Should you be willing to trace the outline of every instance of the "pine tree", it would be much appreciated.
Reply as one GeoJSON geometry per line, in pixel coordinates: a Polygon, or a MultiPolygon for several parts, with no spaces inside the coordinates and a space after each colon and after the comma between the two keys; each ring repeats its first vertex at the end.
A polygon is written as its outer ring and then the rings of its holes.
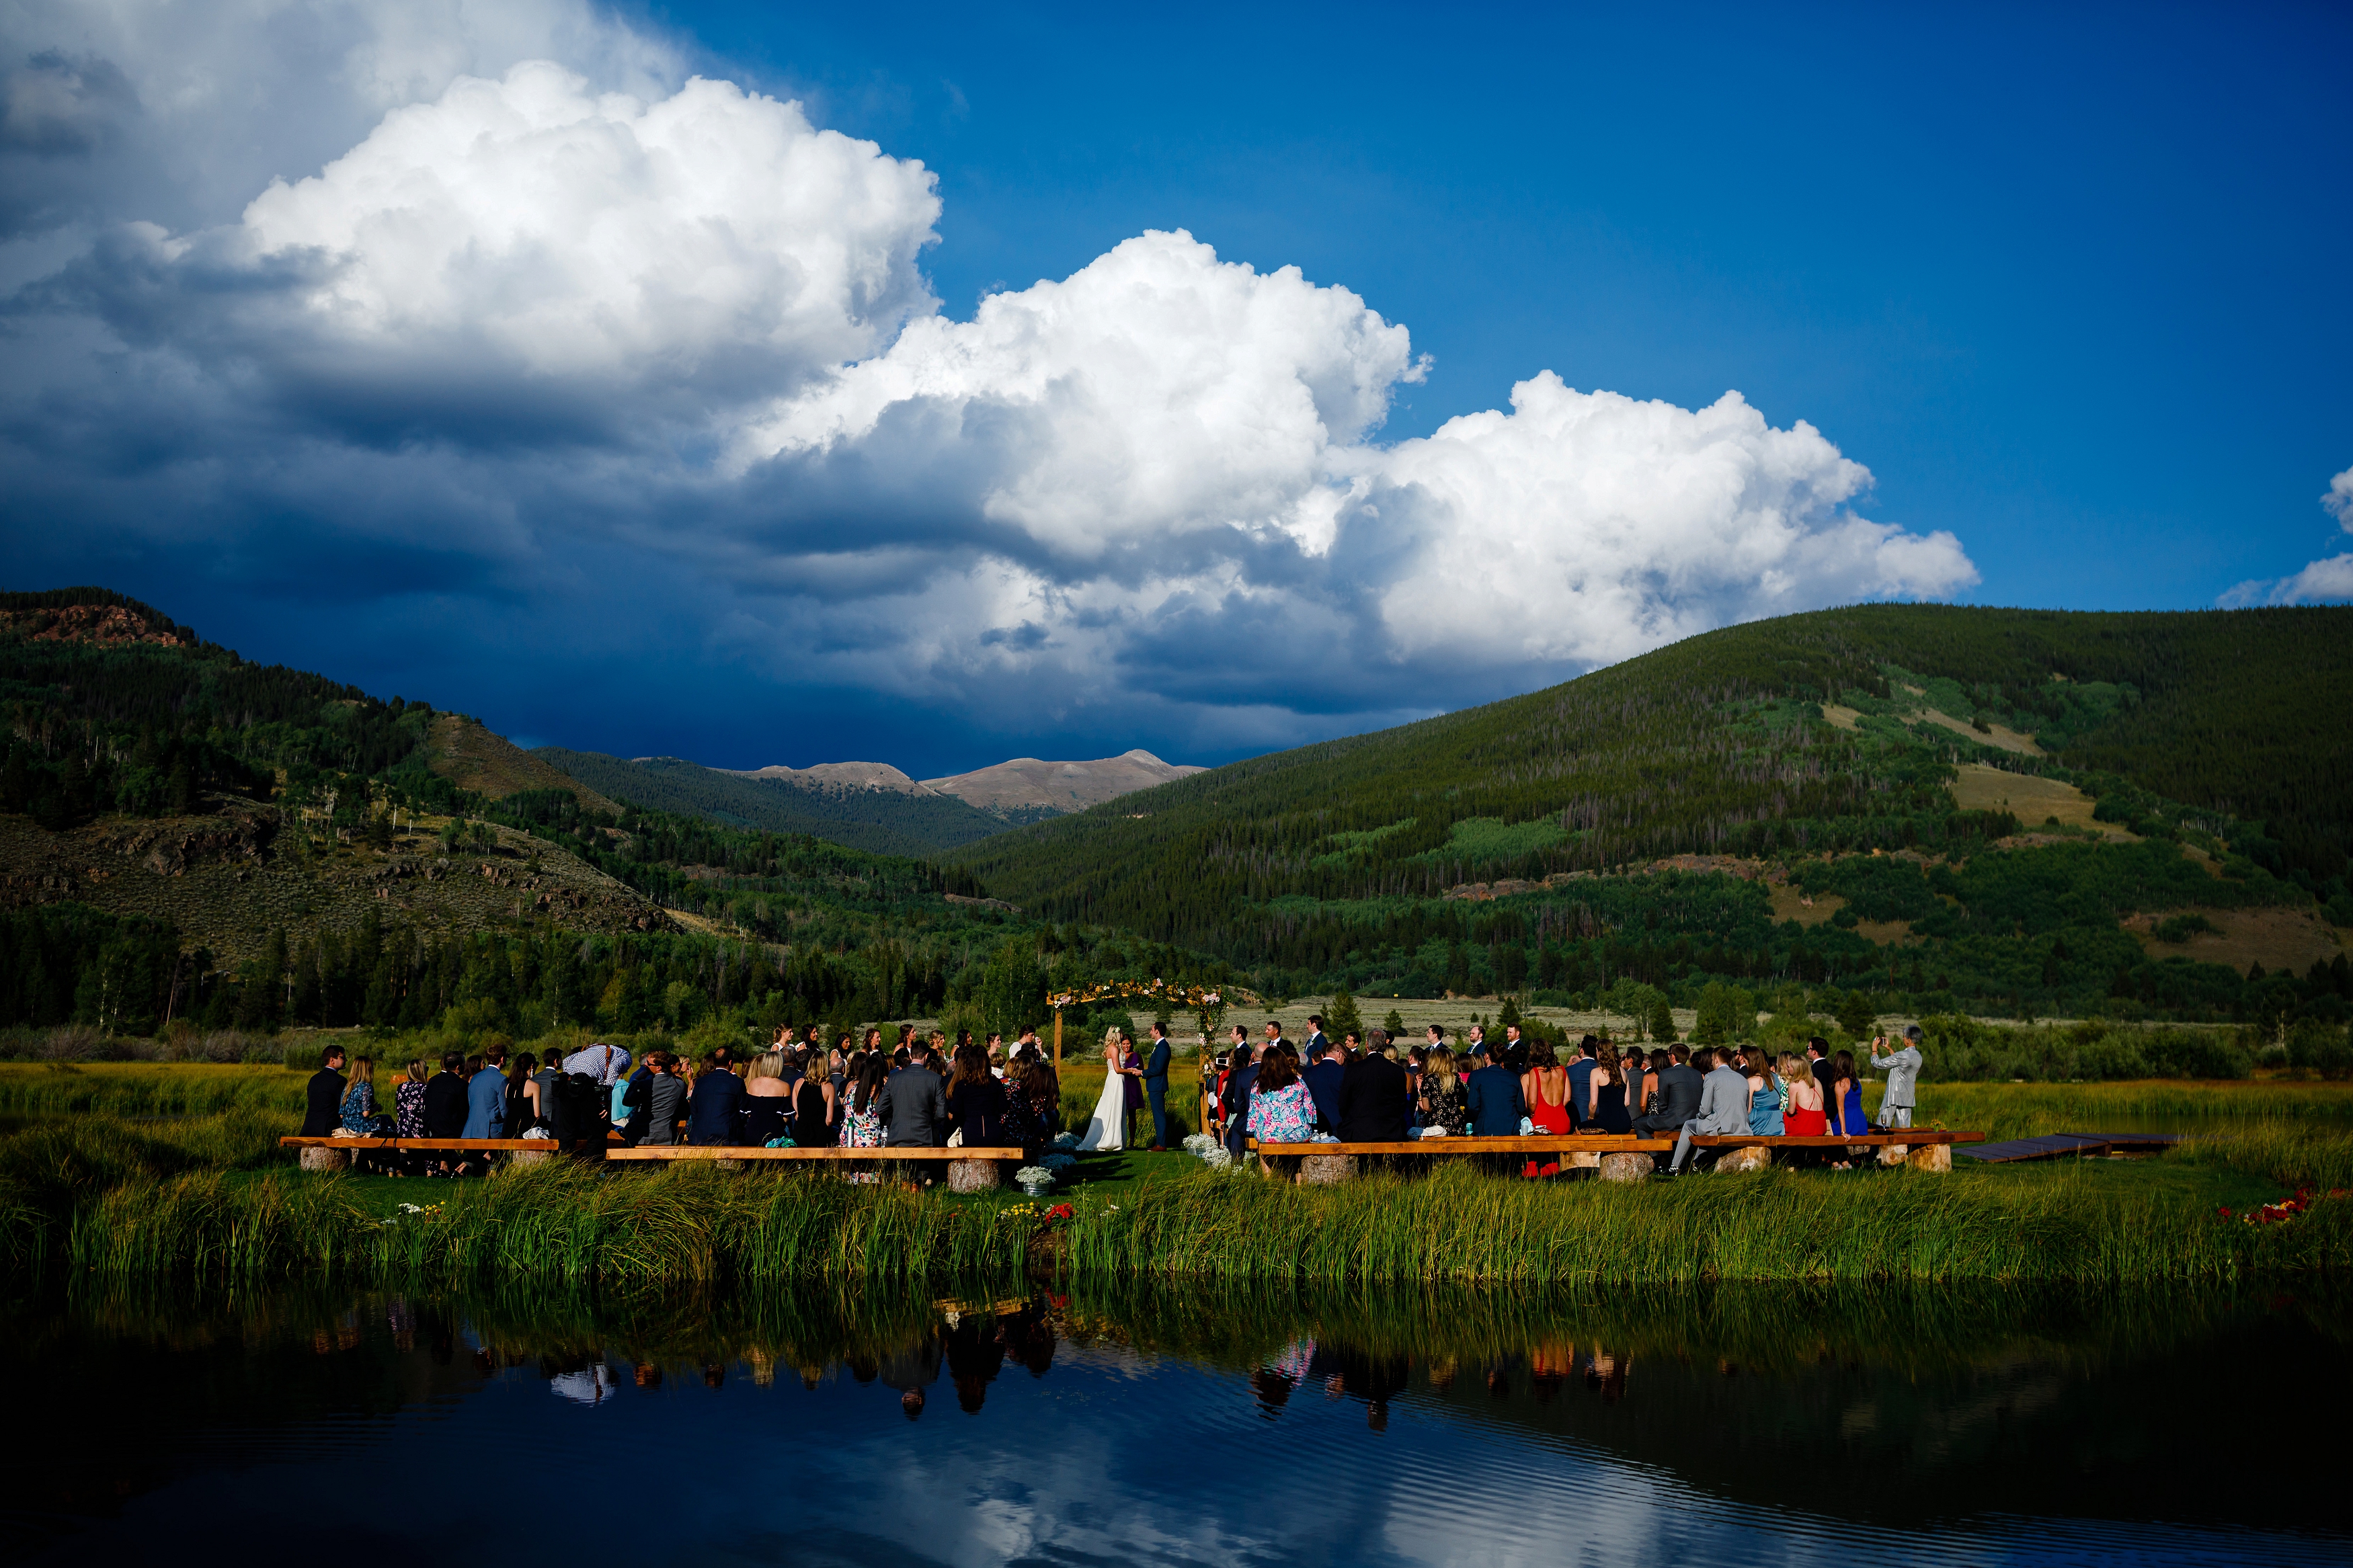
{"type": "Polygon", "coordinates": [[[1356,1033],[1362,1041],[1364,1029],[1358,1008],[1351,994],[1344,989],[1334,993],[1324,1010],[1324,1026],[1327,1035],[1334,1039],[1345,1039],[1349,1033],[1356,1033]]]}
{"type": "Polygon", "coordinates": [[[1676,1037],[1676,1028],[1669,1001],[1662,994],[1653,1004],[1648,1022],[1651,1038],[1661,1043],[1672,1043],[1676,1037]]]}

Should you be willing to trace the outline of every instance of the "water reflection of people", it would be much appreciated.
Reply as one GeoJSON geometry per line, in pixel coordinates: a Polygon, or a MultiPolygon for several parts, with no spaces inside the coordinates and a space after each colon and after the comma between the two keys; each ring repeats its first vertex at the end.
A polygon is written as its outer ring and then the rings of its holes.
{"type": "Polygon", "coordinates": [[[920,1416],[925,1402],[925,1389],[938,1379],[942,1358],[941,1345],[935,1331],[927,1327],[919,1338],[887,1353],[881,1359],[879,1379],[884,1385],[900,1391],[902,1408],[912,1420],[920,1416]]]}
{"type": "Polygon", "coordinates": [[[976,1414],[984,1405],[987,1385],[996,1377],[1005,1359],[1005,1348],[995,1316],[965,1312],[946,1335],[945,1357],[949,1373],[956,1390],[959,1405],[965,1414],[976,1414]]]}

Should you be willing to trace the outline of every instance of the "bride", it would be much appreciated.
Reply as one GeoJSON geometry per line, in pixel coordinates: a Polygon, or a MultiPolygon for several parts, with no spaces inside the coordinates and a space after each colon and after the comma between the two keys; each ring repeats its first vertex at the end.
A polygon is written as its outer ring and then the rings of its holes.
{"type": "Polygon", "coordinates": [[[1083,1152],[1117,1151],[1124,1148],[1126,1072],[1124,1066],[1120,1032],[1114,1027],[1107,1033],[1103,1055],[1106,1068],[1105,1080],[1088,1125],[1076,1148],[1083,1152]]]}

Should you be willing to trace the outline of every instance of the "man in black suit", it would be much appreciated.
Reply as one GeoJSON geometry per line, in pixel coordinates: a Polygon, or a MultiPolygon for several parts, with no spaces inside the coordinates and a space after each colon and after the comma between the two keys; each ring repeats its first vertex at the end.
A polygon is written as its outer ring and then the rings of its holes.
{"type": "Polygon", "coordinates": [[[466,1065],[464,1056],[452,1052],[441,1058],[441,1071],[434,1075],[427,1084],[424,1109],[426,1136],[432,1138],[461,1138],[469,1112],[468,1082],[459,1070],[466,1065]]]}
{"type": "Polygon", "coordinates": [[[1324,1017],[1312,1014],[1307,1020],[1310,1026],[1310,1033],[1301,1052],[1303,1060],[1311,1063],[1320,1060],[1324,1054],[1326,1041],[1324,1017]]]}
{"type": "Polygon", "coordinates": [[[1338,1136],[1343,1142],[1403,1141],[1409,1121],[1410,1093],[1404,1068],[1388,1057],[1370,1051],[1344,1068],[1340,1091],[1338,1136]]]}
{"type": "Polygon", "coordinates": [[[1245,1028],[1238,1025],[1233,1027],[1227,1080],[1219,1100],[1226,1115],[1225,1142],[1228,1151],[1238,1163],[1248,1153],[1248,1109],[1251,1085],[1255,1076],[1255,1061],[1245,1028]]]}
{"type": "Polygon", "coordinates": [[[331,1045],[325,1050],[321,1069],[312,1075],[306,1085],[306,1111],[301,1131],[301,1137],[322,1137],[331,1135],[341,1123],[341,1100],[346,1086],[341,1072],[346,1056],[342,1047],[331,1045]]]}
{"type": "Polygon", "coordinates": [[[1302,1078],[1308,1087],[1316,1110],[1319,1128],[1335,1134],[1340,1120],[1340,1093],[1345,1076],[1345,1054],[1342,1047],[1325,1038],[1320,1057],[1303,1069],[1302,1078]]]}
{"type": "Polygon", "coordinates": [[[1698,1117],[1704,1080],[1703,1074],[1689,1066],[1690,1047],[1678,1043],[1671,1048],[1671,1065],[1658,1070],[1659,1111],[1632,1120],[1631,1130],[1639,1137],[1651,1137],[1665,1133],[1680,1133],[1684,1122],[1698,1117]]]}

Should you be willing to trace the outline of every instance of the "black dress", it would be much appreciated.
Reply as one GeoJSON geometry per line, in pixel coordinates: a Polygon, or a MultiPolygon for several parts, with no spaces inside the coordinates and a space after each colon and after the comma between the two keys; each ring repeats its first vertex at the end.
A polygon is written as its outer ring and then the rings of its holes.
{"type": "Polygon", "coordinates": [[[823,1089],[814,1079],[804,1078],[796,1088],[794,1097],[793,1135],[797,1145],[803,1147],[824,1147],[833,1144],[832,1130],[828,1123],[826,1100],[823,1089]]]}
{"type": "Polygon", "coordinates": [[[962,1132],[963,1147],[1016,1146],[1007,1124],[1007,1091],[995,1079],[986,1079],[978,1082],[961,1085],[951,1091],[947,1099],[948,1109],[955,1128],[962,1132]]]}
{"type": "Polygon", "coordinates": [[[1604,1082],[1599,1088],[1598,1103],[1594,1115],[1594,1124],[1600,1132],[1623,1134],[1631,1132],[1631,1118],[1626,1104],[1627,1089],[1623,1083],[1614,1084],[1604,1082]]]}
{"type": "Polygon", "coordinates": [[[790,1100],[784,1096],[754,1096],[746,1095],[743,1118],[743,1136],[744,1144],[761,1148],[789,1130],[786,1113],[790,1100]]]}

